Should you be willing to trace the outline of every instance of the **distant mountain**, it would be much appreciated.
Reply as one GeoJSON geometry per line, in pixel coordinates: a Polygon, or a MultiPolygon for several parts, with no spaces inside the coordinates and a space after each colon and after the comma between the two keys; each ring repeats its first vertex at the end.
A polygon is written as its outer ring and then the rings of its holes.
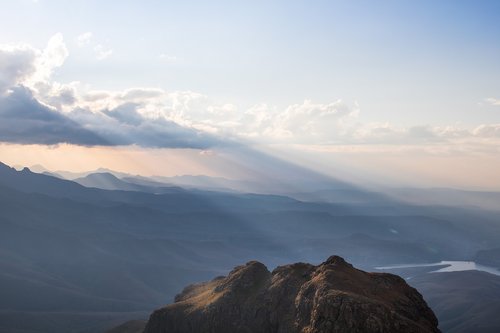
{"type": "MultiPolygon", "coordinates": [[[[117,204],[115,202],[138,203],[145,201],[149,203],[156,202],[163,202],[163,198],[151,196],[160,190],[130,185],[114,178],[114,176],[106,174],[105,175],[99,174],[94,177],[90,177],[89,180],[108,180],[113,184],[117,186],[121,185],[128,189],[113,191],[100,189],[96,187],[90,188],[72,181],[45,174],[33,173],[30,169],[26,168],[18,171],[0,162],[0,184],[25,193],[37,193],[47,195],[58,198],[65,198],[89,203],[110,204],[117,204]],[[131,187],[138,193],[130,192],[131,187]]],[[[182,194],[192,196],[178,187],[163,187],[160,192],[165,195],[169,195],[175,194],[177,200],[183,200],[182,194]]],[[[172,201],[172,206],[177,203],[172,201]]],[[[176,207],[181,207],[181,205],[176,205],[176,207]]]]}
{"type": "MultiPolygon", "coordinates": [[[[99,168],[95,170],[80,172],[74,172],[65,170],[61,170],[53,171],[46,168],[43,165],[37,164],[36,165],[28,166],[30,170],[36,173],[45,174],[43,173],[50,174],[54,174],[59,176],[57,177],[63,178],[68,180],[72,180],[85,177],[91,174],[98,173],[109,173],[114,175],[119,178],[128,177],[132,176],[130,174],[116,171],[105,168],[99,168]]],[[[25,167],[15,167],[20,170],[25,167]]]]}
{"type": "Polygon", "coordinates": [[[478,250],[497,247],[500,237],[499,214],[459,208],[412,206],[395,202],[353,203],[305,202],[278,195],[247,194],[163,187],[148,187],[151,191],[106,190],[86,187],[71,181],[32,172],[28,169],[18,171],[0,163],[0,332],[61,333],[101,333],[108,328],[130,319],[145,318],[152,310],[165,304],[185,285],[227,273],[228,268],[255,258],[271,267],[289,262],[304,261],[318,263],[329,253],[339,253],[361,268],[370,269],[374,266],[402,263],[402,261],[421,262],[472,258],[478,250]]]}
{"type": "Polygon", "coordinates": [[[347,203],[368,204],[383,204],[392,201],[398,201],[393,198],[391,198],[381,193],[355,188],[347,188],[345,189],[327,189],[310,192],[303,192],[289,193],[290,196],[300,200],[315,202],[347,203]]]}
{"type": "Polygon", "coordinates": [[[93,173],[84,177],[75,179],[73,181],[82,185],[86,187],[98,188],[108,190],[114,190],[137,191],[143,191],[147,192],[151,189],[146,186],[130,183],[125,181],[118,178],[114,175],[110,173],[93,173]]]}
{"type": "Polygon", "coordinates": [[[214,177],[202,175],[183,175],[179,176],[165,177],[155,176],[150,178],[160,182],[181,186],[188,188],[195,188],[213,190],[228,190],[246,192],[257,192],[262,193],[263,186],[259,186],[258,182],[245,181],[241,180],[232,180],[220,177],[214,177]]]}
{"type": "Polygon", "coordinates": [[[409,283],[421,292],[439,319],[439,327],[443,332],[456,333],[495,333],[500,332],[500,276],[478,271],[462,271],[458,272],[436,273],[425,274],[410,279],[409,283]]]}
{"type": "Polygon", "coordinates": [[[144,333],[185,333],[208,332],[228,333],[241,332],[254,333],[269,332],[308,333],[347,332],[377,332],[396,333],[405,332],[412,333],[439,332],[436,318],[419,293],[398,276],[384,273],[367,273],[356,269],[338,256],[332,256],[325,262],[317,266],[301,263],[278,267],[271,272],[261,263],[254,261],[235,268],[225,277],[218,277],[211,281],[188,286],[175,298],[175,302],[153,313],[146,326],[144,333]]]}
{"type": "Polygon", "coordinates": [[[39,164],[37,164],[29,167],[30,170],[37,173],[50,173],[50,170],[47,169],[43,166],[39,164]]]}
{"type": "MultiPolygon", "coordinates": [[[[153,176],[147,177],[120,172],[104,168],[86,172],[50,171],[40,165],[33,165],[29,170],[39,173],[70,180],[74,180],[86,186],[104,189],[125,190],[134,190],[156,192],[151,188],[170,187],[179,187],[209,191],[215,191],[285,195],[303,201],[318,202],[364,204],[386,204],[390,202],[401,204],[466,207],[485,209],[500,211],[500,192],[490,191],[476,191],[445,188],[386,188],[376,191],[365,189],[345,182],[310,179],[295,179],[293,184],[277,180],[268,179],[262,180],[247,180],[231,179],[201,175],[182,175],[169,177],[161,176],[153,176]],[[116,178],[109,183],[100,179],[101,174],[111,175],[116,178]],[[134,188],[133,184],[143,186],[145,188],[134,188]],[[127,184],[116,182],[117,178],[127,184]]],[[[23,167],[16,167],[17,170],[23,167]]]]}
{"type": "Polygon", "coordinates": [[[475,206],[485,209],[500,211],[500,192],[488,191],[470,191],[454,189],[442,188],[419,189],[415,188],[399,188],[386,190],[387,195],[400,201],[418,205],[439,205],[460,207],[475,206]]]}
{"type": "Polygon", "coordinates": [[[167,186],[174,186],[172,183],[156,181],[151,178],[142,176],[133,176],[129,175],[121,178],[122,180],[127,182],[128,183],[145,186],[150,187],[155,187],[155,188],[167,186]]]}
{"type": "Polygon", "coordinates": [[[0,162],[0,184],[27,193],[42,193],[62,197],[67,197],[76,196],[81,197],[85,196],[84,191],[84,187],[76,183],[47,175],[34,173],[29,169],[25,168],[19,171],[0,162]]]}
{"type": "Polygon", "coordinates": [[[69,180],[71,180],[84,177],[92,173],[100,172],[96,170],[94,171],[78,172],[74,172],[63,170],[58,170],[56,171],[49,171],[49,172],[57,174],[64,179],[69,180]]]}

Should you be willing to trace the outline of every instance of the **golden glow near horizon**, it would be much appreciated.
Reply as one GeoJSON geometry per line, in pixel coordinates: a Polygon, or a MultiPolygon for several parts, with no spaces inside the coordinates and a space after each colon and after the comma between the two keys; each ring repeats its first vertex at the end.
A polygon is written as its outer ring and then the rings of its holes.
{"type": "MultiPolygon", "coordinates": [[[[441,153],[430,153],[416,147],[407,147],[398,151],[394,148],[374,147],[370,153],[365,146],[360,152],[355,146],[297,146],[292,150],[275,147],[262,151],[293,164],[308,168],[314,165],[310,170],[363,185],[413,186],[422,187],[447,187],[492,190],[500,190],[500,156],[493,154],[441,153]]],[[[138,175],[149,176],[202,175],[240,179],[256,177],[264,170],[257,160],[253,166],[241,164],[237,157],[226,151],[187,149],[153,149],[137,147],[87,147],[63,144],[55,146],[33,145],[0,144],[0,161],[12,166],[31,166],[39,164],[51,171],[87,172],[101,168],[138,175]]]]}
{"type": "Polygon", "coordinates": [[[55,146],[33,145],[0,144],[0,160],[4,163],[14,166],[26,166],[41,165],[51,171],[61,170],[75,172],[83,172],[95,170],[99,168],[107,168],[115,171],[148,176],[154,175],[167,176],[172,176],[185,174],[217,176],[217,173],[212,170],[207,160],[216,158],[212,155],[200,150],[186,149],[147,149],[135,147],[87,147],[64,144],[55,146]]]}

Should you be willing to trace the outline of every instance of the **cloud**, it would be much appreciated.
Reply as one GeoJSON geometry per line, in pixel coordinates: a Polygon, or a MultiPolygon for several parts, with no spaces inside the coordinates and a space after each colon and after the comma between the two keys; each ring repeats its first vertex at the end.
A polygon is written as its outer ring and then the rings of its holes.
{"type": "Polygon", "coordinates": [[[46,100],[47,104],[52,106],[58,110],[67,109],[71,108],[77,101],[77,94],[75,90],[71,85],[61,85],[47,93],[46,100]]]}
{"type": "Polygon", "coordinates": [[[145,117],[138,112],[139,105],[132,103],[125,103],[113,109],[100,112],[94,112],[83,109],[76,109],[68,114],[69,118],[80,124],[83,124],[85,128],[93,132],[106,139],[109,145],[136,145],[144,147],[167,148],[185,148],[206,149],[215,146],[227,145],[228,143],[209,134],[195,129],[182,126],[172,121],[162,118],[151,118],[145,117]]]}
{"type": "Polygon", "coordinates": [[[83,47],[89,45],[91,41],[92,37],[92,33],[90,32],[86,32],[79,35],[76,40],[78,47],[83,47]]]}
{"type": "MultiPolygon", "coordinates": [[[[44,50],[38,50],[28,45],[0,45],[0,86],[2,133],[1,141],[52,144],[64,142],[83,145],[137,145],[147,147],[174,147],[207,149],[217,145],[232,144],[236,141],[261,144],[358,145],[432,145],[446,144],[463,145],[468,142],[490,146],[500,138],[500,124],[485,124],[472,128],[456,126],[432,126],[428,124],[404,126],[387,122],[363,122],[359,105],[338,100],[328,103],[319,103],[308,100],[281,108],[263,103],[241,110],[238,105],[213,101],[209,96],[191,91],[167,91],[158,88],[138,87],[115,91],[92,90],[87,86],[78,82],[60,83],[52,79],[53,72],[62,65],[69,54],[61,34],[56,34],[49,41],[44,50]]],[[[82,42],[90,42],[91,34],[86,33],[79,36],[82,42]]],[[[112,51],[102,48],[103,56],[112,51]]],[[[496,104],[498,100],[490,99],[489,103],[496,104]]]]}
{"type": "Polygon", "coordinates": [[[27,45],[17,45],[13,46],[7,45],[0,45],[0,94],[4,94],[8,88],[16,85],[30,77],[36,71],[35,62],[37,55],[37,51],[33,48],[27,45]]]}
{"type": "Polygon", "coordinates": [[[28,45],[0,45],[0,94],[5,93],[7,89],[21,84],[27,86],[34,88],[38,85],[49,84],[47,81],[55,70],[63,64],[68,55],[68,51],[63,41],[63,36],[59,33],[52,36],[44,50],[38,50],[28,45]]]}
{"type": "Polygon", "coordinates": [[[433,126],[429,125],[401,126],[388,122],[361,122],[359,106],[356,102],[349,104],[339,100],[329,103],[315,103],[309,100],[288,106],[282,110],[276,107],[265,104],[258,104],[246,110],[241,110],[235,105],[230,103],[220,104],[215,103],[206,95],[188,91],[169,92],[154,88],[134,88],[122,91],[92,92],[82,95],[86,107],[90,110],[100,110],[108,116],[127,124],[138,124],[141,120],[162,119],[173,122],[179,125],[217,136],[222,140],[246,141],[250,143],[319,144],[328,144],[379,145],[383,144],[396,145],[418,144],[422,145],[448,143],[469,140],[486,139],[487,128],[492,132],[491,127],[466,128],[455,126],[433,126]]]}
{"type": "Polygon", "coordinates": [[[278,139],[288,139],[295,142],[300,141],[315,141],[326,142],[339,139],[345,132],[348,124],[355,120],[358,114],[357,107],[350,107],[341,100],[326,104],[322,104],[314,103],[310,100],[306,100],[302,103],[288,106],[284,111],[274,115],[268,119],[266,126],[263,130],[263,134],[270,137],[274,137],[278,139]]]}
{"type": "Polygon", "coordinates": [[[136,110],[139,105],[134,103],[126,103],[119,106],[112,110],[104,110],[103,113],[108,116],[124,124],[133,125],[140,125],[144,119],[136,110]]]}
{"type": "MultiPolygon", "coordinates": [[[[180,124],[169,117],[180,104],[173,103],[171,110],[168,106],[169,102],[175,101],[178,94],[168,94],[161,89],[137,88],[117,92],[103,91],[87,91],[77,82],[62,84],[51,79],[54,70],[63,64],[69,54],[61,34],[56,34],[49,41],[45,49],[38,50],[27,45],[14,45],[0,46],[0,141],[25,144],[51,144],[66,143],[88,146],[99,145],[135,145],[147,147],[190,148],[206,149],[216,145],[227,144],[211,135],[193,127],[187,122],[180,124]]],[[[110,53],[104,49],[103,57],[110,53]]]]}
{"type": "Polygon", "coordinates": [[[48,80],[51,76],[56,68],[62,66],[69,54],[68,50],[64,42],[63,37],[61,33],[57,33],[49,39],[48,43],[46,47],[36,58],[34,63],[36,70],[31,80],[35,82],[48,80]]]}
{"type": "Polygon", "coordinates": [[[370,123],[366,124],[359,124],[352,136],[346,138],[342,143],[347,144],[380,145],[397,145],[401,146],[406,145],[437,146],[454,146],[458,148],[473,145],[476,152],[479,145],[489,149],[491,145],[498,145],[500,142],[500,124],[483,124],[472,128],[468,128],[455,126],[432,126],[428,125],[416,126],[396,126],[389,123],[370,123]]]}
{"type": "Polygon", "coordinates": [[[22,87],[14,87],[9,94],[0,98],[0,141],[7,142],[25,144],[41,144],[52,145],[62,143],[67,143],[90,146],[93,145],[108,145],[109,142],[58,112],[47,107],[36,100],[29,89],[22,87]]]}
{"type": "Polygon", "coordinates": [[[113,53],[113,49],[104,45],[100,43],[93,42],[93,36],[92,32],[86,32],[77,36],[76,41],[77,46],[80,48],[91,46],[97,60],[103,60],[110,57],[113,53]]]}
{"type": "Polygon", "coordinates": [[[134,88],[125,90],[118,96],[121,100],[126,101],[141,101],[158,98],[164,95],[164,91],[160,89],[150,88],[134,88]]]}
{"type": "Polygon", "coordinates": [[[230,103],[214,105],[208,97],[202,95],[178,93],[171,97],[173,107],[169,111],[169,117],[189,122],[193,126],[225,137],[249,139],[253,141],[261,142],[302,143],[307,142],[326,143],[338,140],[343,136],[357,119],[358,113],[358,105],[350,106],[340,100],[326,104],[314,103],[309,100],[288,106],[284,110],[280,110],[276,107],[265,104],[258,104],[246,110],[241,110],[235,105],[230,103]]]}
{"type": "Polygon", "coordinates": [[[113,50],[100,44],[98,44],[94,47],[94,51],[98,60],[103,60],[109,57],[113,54],[113,50]]]}
{"type": "Polygon", "coordinates": [[[146,119],[137,112],[138,105],[131,103],[125,103],[114,109],[95,112],[83,109],[77,109],[65,114],[52,109],[36,100],[29,89],[24,87],[13,87],[10,93],[0,99],[0,141],[5,142],[24,144],[40,144],[51,145],[65,143],[86,146],[112,146],[135,145],[146,147],[169,148],[186,148],[205,149],[225,143],[208,134],[190,128],[186,128],[166,119],[146,119]]]}
{"type": "Polygon", "coordinates": [[[495,98],[488,98],[484,100],[491,105],[498,106],[500,106],[500,100],[495,98]]]}
{"type": "Polygon", "coordinates": [[[358,124],[352,129],[352,133],[349,132],[344,143],[363,144],[417,144],[433,143],[442,141],[444,136],[440,134],[438,129],[427,125],[421,125],[405,127],[406,126],[397,126],[387,122],[383,123],[373,122],[372,123],[358,124]]]}
{"type": "Polygon", "coordinates": [[[500,138],[500,124],[484,124],[475,128],[472,132],[476,137],[491,138],[500,138]]]}
{"type": "Polygon", "coordinates": [[[171,55],[163,53],[159,55],[159,59],[161,59],[163,61],[171,63],[175,62],[179,59],[174,55],[171,55]]]}

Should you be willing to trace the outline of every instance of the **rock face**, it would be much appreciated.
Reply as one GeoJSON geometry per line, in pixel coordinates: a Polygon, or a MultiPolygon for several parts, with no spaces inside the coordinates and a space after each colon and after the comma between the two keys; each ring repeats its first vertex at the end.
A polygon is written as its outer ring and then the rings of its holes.
{"type": "Polygon", "coordinates": [[[253,261],[233,269],[227,277],[220,277],[211,281],[186,287],[175,299],[175,303],[153,312],[143,333],[315,333],[338,332],[439,332],[437,319],[417,290],[407,285],[403,279],[395,275],[384,273],[369,273],[358,270],[338,256],[332,256],[325,262],[317,266],[301,263],[277,267],[271,274],[262,263],[253,261]]]}

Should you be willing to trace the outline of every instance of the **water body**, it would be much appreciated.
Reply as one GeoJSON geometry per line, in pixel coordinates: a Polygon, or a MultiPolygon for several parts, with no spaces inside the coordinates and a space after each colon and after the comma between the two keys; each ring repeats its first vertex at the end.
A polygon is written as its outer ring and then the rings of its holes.
{"type": "Polygon", "coordinates": [[[374,267],[379,270],[386,270],[404,268],[429,267],[446,265],[446,267],[442,267],[438,269],[428,272],[431,273],[446,272],[463,271],[474,270],[487,272],[496,275],[500,276],[500,270],[494,267],[486,266],[478,264],[473,261],[441,261],[441,262],[425,264],[405,264],[374,267]]]}

